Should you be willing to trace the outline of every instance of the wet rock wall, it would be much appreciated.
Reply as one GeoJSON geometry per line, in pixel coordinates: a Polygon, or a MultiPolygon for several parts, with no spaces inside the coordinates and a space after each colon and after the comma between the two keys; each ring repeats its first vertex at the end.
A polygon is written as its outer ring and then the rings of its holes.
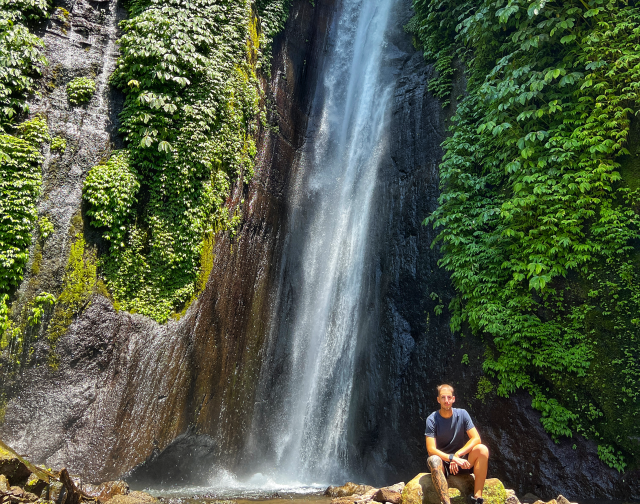
{"type": "MultiPolygon", "coordinates": [[[[303,141],[310,95],[334,2],[325,2],[315,7],[307,0],[294,1],[287,30],[275,41],[271,75],[263,80],[270,123],[261,131],[256,175],[248,187],[237,186],[227,204],[242,205],[243,224],[236,238],[218,236],[212,273],[205,290],[182,319],[161,326],[141,316],[115,311],[110,301],[98,295],[58,343],[59,367],[56,371],[46,365],[47,343],[35,342],[34,366],[22,370],[17,379],[2,386],[8,400],[0,437],[22,453],[49,466],[64,466],[92,481],[102,481],[119,476],[146,461],[155,461],[162,452],[172,461],[179,460],[183,470],[177,478],[196,479],[205,460],[232,467],[237,464],[238,449],[250,420],[264,324],[270,319],[270,285],[277,265],[288,175],[295,153],[303,141]]],[[[80,110],[64,105],[64,87],[56,80],[55,91],[37,107],[49,111],[51,133],[79,139],[63,160],[64,174],[48,176],[45,166],[45,186],[49,187],[44,205],[61,216],[55,222],[59,246],[51,248],[52,262],[43,261],[42,267],[51,277],[51,287],[60,282],[72,236],[83,229],[81,210],[81,184],[89,168],[107,155],[117,128],[116,116],[122,100],[110,94],[102,75],[110,75],[117,53],[112,51],[117,37],[116,22],[123,14],[115,1],[108,3],[93,2],[113,14],[100,39],[102,70],[96,73],[99,87],[92,102],[80,110]]],[[[54,70],[60,58],[68,64],[59,80],[63,84],[96,63],[89,58],[75,58],[75,51],[90,47],[58,34],[54,17],[44,35],[54,70]]]]}

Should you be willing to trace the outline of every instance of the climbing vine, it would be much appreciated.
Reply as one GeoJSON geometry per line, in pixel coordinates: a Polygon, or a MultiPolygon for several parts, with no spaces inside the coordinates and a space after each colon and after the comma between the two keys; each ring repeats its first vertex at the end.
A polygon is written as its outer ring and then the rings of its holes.
{"type": "Polygon", "coordinates": [[[101,229],[110,251],[100,259],[109,289],[120,307],[165,322],[172,313],[179,312],[197,293],[201,255],[213,230],[231,226],[239,219],[224,206],[233,181],[239,178],[246,182],[251,178],[256,150],[255,140],[260,110],[260,91],[256,70],[262,64],[270,39],[282,26],[286,13],[286,3],[281,0],[259,0],[254,13],[250,1],[202,0],[187,3],[177,0],[134,0],[129,4],[130,18],[122,22],[121,55],[110,81],[126,95],[121,131],[126,143],[126,151],[114,153],[109,161],[92,169],[85,184],[84,197],[88,204],[92,225],[101,229]]]}
{"type": "Polygon", "coordinates": [[[41,74],[40,67],[46,64],[46,59],[42,53],[43,41],[28,29],[49,16],[48,10],[51,3],[47,0],[0,0],[0,133],[7,132],[7,128],[22,114],[28,111],[26,99],[29,94],[34,91],[35,79],[41,74]]]}
{"type": "MultiPolygon", "coordinates": [[[[17,129],[17,136],[6,134],[0,134],[0,313],[6,311],[7,294],[18,285],[22,279],[24,268],[28,260],[28,250],[37,216],[36,202],[40,192],[42,157],[39,150],[41,144],[49,138],[46,122],[42,117],[36,117],[31,120],[20,124],[17,129]]],[[[7,327],[1,320],[7,317],[0,314],[0,337],[7,327]]]]}
{"type": "Polygon", "coordinates": [[[458,293],[451,305],[453,328],[467,327],[486,340],[485,372],[496,380],[498,395],[507,396],[522,388],[532,395],[534,407],[542,412],[542,424],[554,438],[579,434],[598,440],[600,459],[619,470],[640,463],[639,429],[640,423],[640,261],[640,172],[636,157],[636,115],[640,108],[640,10],[633,1],[593,0],[545,1],[515,0],[490,1],[414,0],[416,15],[410,27],[429,58],[441,67],[432,84],[437,95],[449,100],[453,61],[465,63],[468,88],[455,113],[440,169],[442,192],[439,208],[425,221],[439,228],[438,240],[443,253],[442,266],[449,270],[458,293]]]}
{"type": "Polygon", "coordinates": [[[4,350],[11,339],[18,333],[11,326],[9,315],[9,293],[20,284],[28,257],[28,249],[37,216],[35,204],[40,192],[42,157],[40,153],[41,144],[49,139],[46,121],[40,116],[26,122],[18,123],[29,110],[25,100],[35,89],[35,82],[47,60],[42,53],[43,43],[33,32],[33,28],[49,16],[50,3],[46,0],[0,0],[0,350],[4,350]]]}

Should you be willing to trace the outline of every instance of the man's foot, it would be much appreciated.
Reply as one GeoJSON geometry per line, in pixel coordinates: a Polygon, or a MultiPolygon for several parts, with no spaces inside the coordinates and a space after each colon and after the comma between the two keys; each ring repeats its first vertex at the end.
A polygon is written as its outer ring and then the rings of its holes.
{"type": "Polygon", "coordinates": [[[472,495],[470,498],[471,502],[471,504],[484,504],[484,499],[481,497],[476,497],[472,495]]]}

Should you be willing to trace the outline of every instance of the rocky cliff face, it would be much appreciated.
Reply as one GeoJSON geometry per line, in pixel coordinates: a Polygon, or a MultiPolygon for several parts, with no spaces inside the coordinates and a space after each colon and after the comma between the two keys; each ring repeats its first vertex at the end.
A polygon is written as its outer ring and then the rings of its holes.
{"type": "MultiPolygon", "coordinates": [[[[333,12],[340,2],[296,0],[285,32],[275,42],[271,79],[264,85],[272,102],[271,123],[279,128],[266,128],[261,132],[256,176],[248,187],[237,187],[229,204],[242,205],[243,223],[235,239],[220,235],[216,243],[213,269],[205,291],[181,319],[162,326],[140,316],[115,311],[107,299],[98,295],[57,344],[61,363],[56,371],[43,364],[25,369],[11,385],[3,384],[8,402],[0,436],[21,453],[50,466],[65,466],[91,480],[107,480],[135,468],[131,479],[158,482],[170,473],[176,482],[202,478],[214,463],[241,470],[245,462],[240,454],[252,414],[263,340],[271,317],[286,222],[290,176],[297,150],[303,145],[309,109],[333,12]]],[[[544,432],[526,396],[504,399],[478,392],[482,344],[450,333],[446,308],[453,294],[446,273],[437,267],[438,252],[429,248],[435,233],[420,223],[437,205],[439,145],[445,135],[447,112],[425,89],[431,72],[401,27],[410,17],[410,0],[398,3],[396,30],[387,38],[393,49],[384,65],[397,76],[389,153],[381,169],[377,190],[368,289],[370,339],[359,348],[348,438],[354,474],[375,484],[409,479],[425,467],[424,420],[435,407],[435,384],[447,380],[458,387],[459,406],[468,407],[493,455],[491,473],[519,492],[533,491],[543,498],[561,493],[571,498],[640,497],[637,475],[619,476],[599,463],[594,444],[574,439],[555,445],[544,432]],[[466,353],[469,365],[460,363],[466,353]]],[[[114,0],[102,3],[83,0],[67,6],[69,27],[54,17],[45,34],[52,69],[73,74],[94,71],[99,86],[95,98],[86,108],[70,110],[56,90],[36,106],[49,111],[50,127],[73,144],[58,172],[51,156],[45,168],[45,206],[56,219],[56,245],[44,254],[42,270],[59,282],[71,232],[82,229],[78,216],[82,178],[114,140],[115,119],[120,100],[106,87],[106,77],[113,67],[117,19],[123,16],[114,0]]],[[[45,364],[46,344],[37,343],[34,362],[45,364]]],[[[28,278],[21,289],[39,289],[28,278]]]]}
{"type": "MultiPolygon", "coordinates": [[[[200,468],[203,460],[233,465],[251,414],[261,344],[270,315],[270,289],[278,262],[288,177],[297,148],[302,145],[310,96],[334,3],[327,2],[314,8],[308,1],[299,1],[293,6],[288,30],[275,42],[271,80],[263,82],[271,105],[271,124],[261,133],[256,175],[248,188],[237,186],[229,204],[235,206],[244,198],[242,229],[235,240],[223,235],[217,240],[212,274],[204,292],[180,321],[161,326],[148,319],[114,310],[110,301],[98,295],[58,343],[59,370],[46,366],[47,343],[36,342],[34,368],[24,369],[13,383],[3,383],[8,402],[0,436],[23,453],[52,466],[62,465],[95,481],[116,477],[163,451],[176,440],[161,460],[180,458],[183,473],[172,472],[179,478],[199,476],[182,459],[190,452],[200,468]]],[[[66,111],[64,104],[55,105],[55,94],[40,107],[52,107],[53,133],[67,131],[68,138],[77,135],[77,157],[60,163],[70,172],[59,178],[44,176],[55,199],[44,198],[61,216],[56,222],[58,245],[51,247],[52,262],[43,261],[42,270],[50,272],[52,288],[60,280],[71,236],[83,228],[79,215],[82,182],[89,168],[100,160],[116,127],[114,119],[120,101],[108,95],[105,76],[91,104],[80,111],[66,111]]],[[[63,39],[69,47],[60,47],[54,16],[45,36],[54,70],[61,55],[67,55],[68,72],[81,72],[91,59],[77,61],[69,56],[77,50],[75,38],[63,39]]],[[[110,24],[101,31],[103,73],[109,76],[115,60],[116,13],[122,14],[115,1],[103,6],[110,24]]]]}

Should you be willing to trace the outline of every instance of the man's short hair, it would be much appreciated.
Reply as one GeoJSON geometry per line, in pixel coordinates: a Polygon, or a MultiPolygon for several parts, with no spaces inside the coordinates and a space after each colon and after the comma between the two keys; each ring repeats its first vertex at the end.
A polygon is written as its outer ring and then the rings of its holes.
{"type": "Polygon", "coordinates": [[[452,395],[455,395],[454,389],[453,386],[452,386],[448,384],[442,384],[438,386],[437,387],[438,396],[440,395],[441,389],[445,388],[449,388],[451,391],[452,395]]]}

